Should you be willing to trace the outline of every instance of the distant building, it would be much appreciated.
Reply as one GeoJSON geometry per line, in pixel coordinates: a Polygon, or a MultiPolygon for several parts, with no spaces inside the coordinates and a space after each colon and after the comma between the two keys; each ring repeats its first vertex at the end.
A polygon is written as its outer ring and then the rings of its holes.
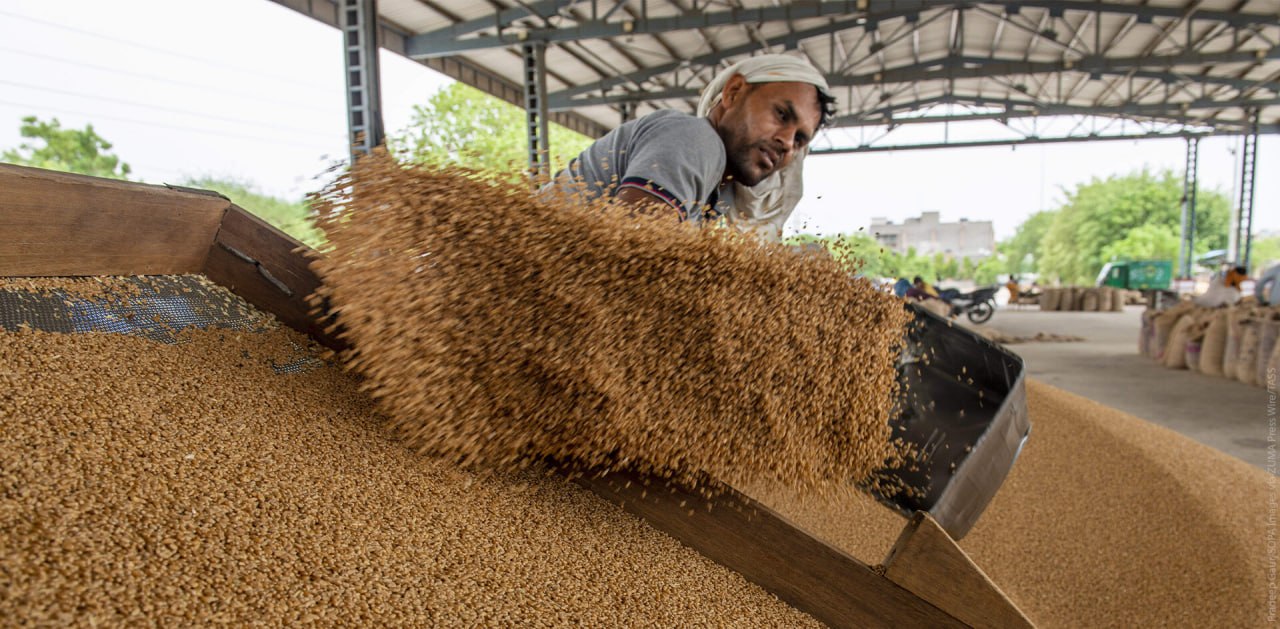
{"type": "Polygon", "coordinates": [[[922,212],[920,217],[906,219],[901,225],[880,217],[872,219],[871,232],[879,243],[887,249],[903,254],[913,247],[918,254],[929,255],[941,253],[950,258],[967,258],[975,262],[991,255],[996,247],[993,224],[989,221],[970,221],[963,218],[954,223],[941,222],[939,211],[922,212]]]}

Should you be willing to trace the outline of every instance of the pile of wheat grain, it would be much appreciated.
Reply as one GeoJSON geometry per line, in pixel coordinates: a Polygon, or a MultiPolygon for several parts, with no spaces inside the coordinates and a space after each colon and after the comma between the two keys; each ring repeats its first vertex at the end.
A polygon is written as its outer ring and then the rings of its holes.
{"type": "Polygon", "coordinates": [[[353,377],[327,365],[302,373],[276,373],[274,365],[293,359],[304,338],[283,329],[262,333],[210,330],[185,332],[177,345],[111,333],[0,332],[0,626],[267,625],[484,627],[619,626],[807,627],[819,624],[729,571],[562,478],[536,470],[479,475],[412,453],[388,431],[353,377]]]}
{"type": "MultiPolygon", "coordinates": [[[[1275,481],[1263,471],[1167,429],[1033,380],[1027,388],[1033,432],[1006,482],[961,546],[1039,627],[1248,627],[1268,625],[1268,568],[1275,563],[1275,481]]],[[[749,492],[807,529],[869,563],[882,562],[902,528],[902,520],[854,489],[839,498],[799,496],[776,488],[756,487],[749,492]]]]}

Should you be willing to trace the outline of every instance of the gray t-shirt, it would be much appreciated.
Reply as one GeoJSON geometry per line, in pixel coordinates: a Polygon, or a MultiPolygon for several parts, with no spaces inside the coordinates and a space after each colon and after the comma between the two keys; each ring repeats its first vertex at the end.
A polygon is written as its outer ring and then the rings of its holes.
{"type": "Polygon", "coordinates": [[[726,165],[726,157],[723,142],[709,120],[672,110],[662,110],[622,124],[592,144],[555,177],[553,184],[558,190],[572,194],[581,193],[591,198],[602,196],[614,197],[621,188],[634,187],[648,190],[677,210],[683,220],[699,223],[703,222],[703,211],[720,184],[726,165]]]}

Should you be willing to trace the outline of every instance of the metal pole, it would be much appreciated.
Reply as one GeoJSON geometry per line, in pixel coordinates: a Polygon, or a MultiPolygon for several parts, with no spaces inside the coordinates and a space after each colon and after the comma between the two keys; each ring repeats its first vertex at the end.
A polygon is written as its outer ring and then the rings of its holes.
{"type": "Polygon", "coordinates": [[[1239,222],[1239,231],[1237,242],[1241,252],[1237,263],[1249,269],[1251,256],[1253,207],[1256,173],[1259,114],[1256,109],[1251,112],[1250,125],[1244,138],[1244,147],[1242,151],[1239,222]]]}
{"type": "Polygon", "coordinates": [[[369,154],[375,147],[384,143],[384,136],[380,91],[380,79],[377,36],[378,24],[376,0],[341,0],[339,7],[340,28],[343,38],[344,62],[346,76],[348,125],[352,164],[361,155],[369,154]]]}
{"type": "Polygon", "coordinates": [[[530,172],[538,182],[544,180],[550,175],[548,113],[546,97],[546,85],[545,42],[535,42],[522,45],[524,68],[523,76],[526,110],[529,166],[530,172]]]}
{"type": "Polygon", "coordinates": [[[1198,172],[1198,137],[1187,137],[1185,169],[1184,174],[1184,190],[1182,198],[1181,229],[1181,240],[1179,253],[1178,266],[1180,277],[1185,278],[1191,277],[1191,271],[1194,261],[1194,249],[1196,222],[1195,207],[1198,172]]]}

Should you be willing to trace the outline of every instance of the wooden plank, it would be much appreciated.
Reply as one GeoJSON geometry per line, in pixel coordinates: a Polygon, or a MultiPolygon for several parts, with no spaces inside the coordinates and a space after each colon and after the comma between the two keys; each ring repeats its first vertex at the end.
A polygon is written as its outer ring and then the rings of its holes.
{"type": "Polygon", "coordinates": [[[174,190],[164,187],[0,164],[0,276],[150,275],[199,272],[223,214],[231,202],[216,195],[174,190]]]}
{"type": "Polygon", "coordinates": [[[1035,626],[934,520],[925,513],[919,511],[904,529],[885,562],[886,577],[974,628],[1030,628],[1035,626]]]}
{"type": "Polygon", "coordinates": [[[645,487],[646,479],[626,473],[613,473],[600,477],[578,477],[578,483],[716,562],[735,571],[800,610],[833,627],[964,627],[963,623],[873,571],[870,567],[817,539],[758,502],[724,485],[712,500],[680,489],[664,486],[645,487]]]}
{"type": "Polygon", "coordinates": [[[320,280],[311,269],[308,256],[313,250],[238,206],[232,205],[226,212],[212,245],[207,248],[207,255],[201,270],[209,279],[226,287],[258,308],[272,313],[283,323],[314,338],[319,342],[333,349],[343,349],[347,346],[334,335],[325,331],[324,318],[314,316],[307,299],[320,284],[320,280]]]}

